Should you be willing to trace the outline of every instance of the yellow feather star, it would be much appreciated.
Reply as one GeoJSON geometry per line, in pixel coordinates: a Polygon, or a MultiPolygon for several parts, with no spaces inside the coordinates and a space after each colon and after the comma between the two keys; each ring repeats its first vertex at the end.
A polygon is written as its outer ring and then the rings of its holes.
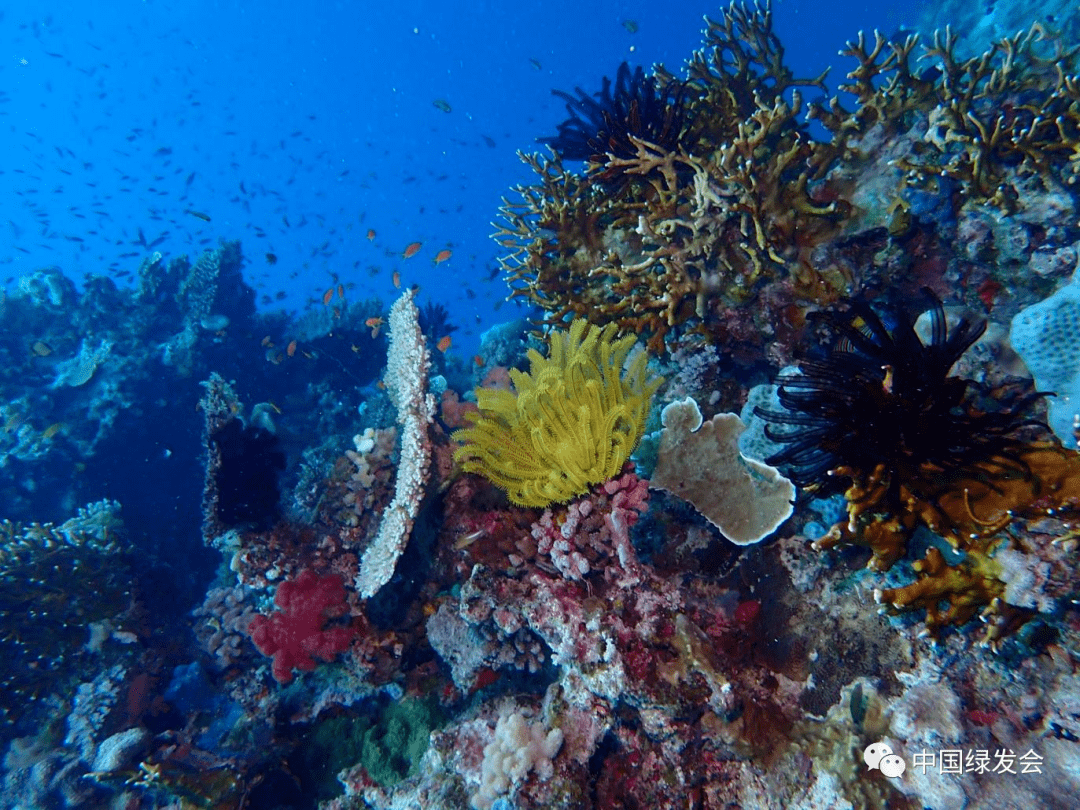
{"type": "Polygon", "coordinates": [[[468,415],[473,424],[454,433],[453,438],[464,443],[454,454],[465,471],[479,473],[507,492],[512,503],[535,508],[568,501],[619,473],[642,436],[650,400],[662,381],[647,374],[645,351],[633,357],[624,375],[623,366],[635,339],[632,335],[613,340],[617,327],[613,323],[601,328],[577,318],[568,331],[554,331],[549,337],[549,358],[529,350],[530,372],[509,371],[517,394],[506,390],[476,389],[479,412],[468,415]]]}

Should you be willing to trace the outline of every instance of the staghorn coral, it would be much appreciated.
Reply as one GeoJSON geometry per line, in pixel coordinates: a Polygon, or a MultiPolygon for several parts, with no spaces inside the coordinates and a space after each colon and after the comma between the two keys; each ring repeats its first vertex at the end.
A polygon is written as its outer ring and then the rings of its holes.
{"type": "MultiPolygon", "coordinates": [[[[504,223],[494,237],[509,253],[501,261],[514,296],[523,296],[546,311],[546,322],[555,325],[571,315],[616,322],[624,330],[644,334],[653,353],[678,342],[688,333],[700,332],[720,340],[728,336],[732,311],[755,300],[769,283],[792,283],[809,300],[835,293],[808,261],[811,248],[834,231],[848,207],[812,182],[825,174],[834,154],[815,148],[800,121],[802,106],[797,85],[821,86],[819,80],[796,80],[782,64],[783,51],[771,29],[771,10],[734,5],[707,30],[706,46],[690,64],[687,97],[693,124],[676,142],[653,142],[649,133],[628,131],[586,178],[566,169],[560,156],[521,155],[539,177],[537,184],[516,188],[520,201],[503,201],[504,223]],[[621,183],[613,187],[604,181],[616,175],[621,183]]],[[[760,342],[768,331],[764,318],[751,333],[760,342]]],[[[679,85],[671,75],[657,72],[665,87],[679,85]]]]}
{"type": "Polygon", "coordinates": [[[850,113],[833,97],[827,110],[822,104],[812,105],[811,114],[833,132],[833,146],[851,158],[862,152],[863,138],[877,126],[895,137],[914,126],[916,137],[905,154],[896,158],[896,165],[905,172],[904,181],[920,188],[937,188],[949,180],[957,182],[964,196],[1013,211],[1021,194],[1019,178],[1036,175],[1047,187],[1075,183],[1080,169],[1075,157],[1080,140],[1080,80],[1066,73],[1080,49],[1066,44],[1038,22],[1027,30],[1001,40],[979,55],[963,59],[956,54],[959,36],[948,28],[934,33],[931,45],[922,47],[918,68],[914,63],[919,37],[913,34],[896,43],[875,32],[873,44],[862,34],[841,53],[860,61],[840,89],[855,96],[859,106],[850,113]]]}
{"type": "Polygon", "coordinates": [[[512,503],[524,506],[546,506],[554,502],[565,502],[619,473],[642,434],[650,400],[661,381],[646,372],[647,355],[640,353],[633,358],[624,376],[621,372],[635,337],[629,336],[614,340],[616,328],[612,323],[601,329],[579,319],[572,323],[568,332],[554,331],[549,338],[550,357],[545,358],[533,349],[529,351],[530,372],[510,371],[516,392],[477,388],[479,413],[467,415],[473,425],[453,433],[453,438],[464,443],[454,454],[466,471],[480,473],[506,491],[512,503]]]}

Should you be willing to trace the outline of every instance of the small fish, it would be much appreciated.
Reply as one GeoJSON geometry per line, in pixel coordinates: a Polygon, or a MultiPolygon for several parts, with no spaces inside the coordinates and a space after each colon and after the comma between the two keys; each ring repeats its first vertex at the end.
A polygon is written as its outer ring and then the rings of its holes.
{"type": "Polygon", "coordinates": [[[433,260],[433,265],[437,265],[450,259],[452,255],[452,251],[449,249],[444,249],[437,253],[433,260]]]}
{"type": "Polygon", "coordinates": [[[539,60],[535,58],[529,58],[529,62],[535,70],[540,71],[542,70],[542,66],[539,60]]]}
{"type": "Polygon", "coordinates": [[[324,293],[322,297],[322,301],[323,305],[328,305],[333,297],[335,290],[332,286],[324,293]]]}
{"type": "Polygon", "coordinates": [[[485,363],[484,359],[478,354],[474,355],[473,362],[478,367],[484,367],[485,363]]]}
{"type": "Polygon", "coordinates": [[[385,322],[382,317],[375,316],[367,319],[366,320],[364,325],[372,329],[371,336],[373,339],[378,337],[381,328],[385,322]]]}
{"type": "Polygon", "coordinates": [[[445,99],[436,99],[432,102],[435,107],[445,113],[450,113],[452,110],[451,106],[445,99]]]}
{"type": "Polygon", "coordinates": [[[52,354],[53,350],[51,346],[45,342],[38,340],[33,343],[31,347],[33,354],[40,357],[44,357],[52,354]]]}
{"type": "Polygon", "coordinates": [[[205,213],[195,210],[187,209],[184,213],[191,215],[199,219],[207,222],[211,222],[211,217],[205,213]]]}
{"type": "Polygon", "coordinates": [[[42,439],[47,440],[52,439],[55,435],[61,431],[64,425],[60,422],[56,422],[45,429],[42,434],[42,439]]]}
{"type": "Polygon", "coordinates": [[[273,409],[276,414],[281,415],[282,411],[280,407],[276,405],[277,404],[272,401],[267,400],[267,404],[273,409]]]}
{"type": "Polygon", "coordinates": [[[437,348],[440,352],[444,353],[450,348],[452,344],[452,340],[451,336],[447,335],[440,339],[437,344],[437,348]]]}
{"type": "Polygon", "coordinates": [[[337,293],[339,298],[344,299],[345,295],[345,290],[343,284],[339,284],[337,287],[337,293]]]}
{"type": "Polygon", "coordinates": [[[628,20],[623,20],[622,25],[626,31],[627,31],[631,34],[636,34],[639,29],[638,23],[634,20],[628,20]]]}
{"type": "Polygon", "coordinates": [[[415,255],[422,248],[422,242],[419,241],[415,241],[406,246],[405,250],[403,251],[402,258],[407,259],[415,255]]]}
{"type": "Polygon", "coordinates": [[[265,255],[266,260],[269,265],[276,265],[278,258],[274,253],[268,252],[265,255]]]}
{"type": "Polygon", "coordinates": [[[262,340],[260,345],[265,348],[269,347],[273,347],[273,343],[270,335],[266,335],[262,340]]]}
{"type": "Polygon", "coordinates": [[[295,355],[297,347],[297,342],[294,338],[287,346],[286,351],[286,355],[291,358],[295,355]]]}
{"type": "Polygon", "coordinates": [[[392,277],[392,281],[395,288],[400,289],[401,287],[401,280],[399,271],[394,271],[392,277]]]}
{"type": "Polygon", "coordinates": [[[374,241],[377,232],[373,229],[368,229],[366,234],[366,238],[370,241],[374,241]]]}

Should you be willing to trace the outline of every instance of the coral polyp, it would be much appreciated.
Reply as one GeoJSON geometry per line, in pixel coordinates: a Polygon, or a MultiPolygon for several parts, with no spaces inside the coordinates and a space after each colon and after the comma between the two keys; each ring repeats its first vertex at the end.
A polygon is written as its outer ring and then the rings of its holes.
{"type": "Polygon", "coordinates": [[[576,97],[558,90],[552,92],[565,101],[569,118],[558,126],[558,136],[539,139],[541,143],[546,143],[565,160],[583,160],[601,166],[612,157],[633,159],[638,151],[634,139],[647,142],[668,151],[676,149],[686,126],[686,83],[655,75],[647,76],[640,65],[632,71],[624,61],[618,68],[613,93],[611,80],[604,76],[602,91],[591,96],[580,88],[576,88],[576,97]]]}

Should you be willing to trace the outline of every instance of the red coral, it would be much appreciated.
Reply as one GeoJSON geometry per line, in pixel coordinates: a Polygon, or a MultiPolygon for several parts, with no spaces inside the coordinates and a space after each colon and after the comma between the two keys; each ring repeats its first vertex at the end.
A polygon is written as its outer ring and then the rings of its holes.
{"type": "Polygon", "coordinates": [[[350,625],[341,625],[323,629],[327,618],[342,616],[348,611],[343,580],[337,575],[318,576],[313,571],[303,571],[294,580],[282,582],[275,596],[275,604],[280,609],[269,616],[258,615],[249,623],[248,631],[256,647],[265,655],[273,657],[272,674],[279,683],[286,684],[292,680],[294,668],[301,671],[314,671],[316,664],[315,658],[328,662],[349,647],[356,630],[350,625]]]}

